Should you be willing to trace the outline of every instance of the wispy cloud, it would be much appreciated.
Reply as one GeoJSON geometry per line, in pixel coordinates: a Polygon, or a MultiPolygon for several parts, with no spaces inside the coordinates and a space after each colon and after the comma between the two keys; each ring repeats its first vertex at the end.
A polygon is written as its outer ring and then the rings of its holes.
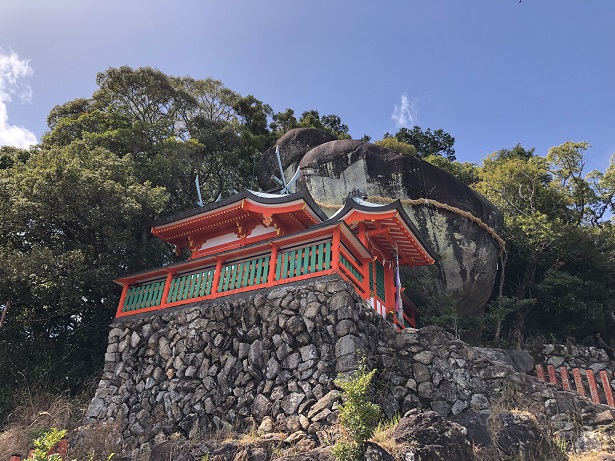
{"type": "Polygon", "coordinates": [[[395,104],[391,118],[395,123],[397,128],[407,127],[410,128],[416,125],[418,118],[418,112],[415,100],[409,100],[406,94],[402,94],[399,106],[395,104]]]}
{"type": "Polygon", "coordinates": [[[25,79],[34,73],[27,60],[20,59],[18,55],[10,49],[7,53],[0,47],[0,146],[6,145],[25,148],[37,143],[36,136],[29,130],[23,127],[9,124],[7,104],[12,101],[13,96],[17,96],[22,102],[27,102],[31,101],[32,93],[30,86],[25,83],[25,79]]]}

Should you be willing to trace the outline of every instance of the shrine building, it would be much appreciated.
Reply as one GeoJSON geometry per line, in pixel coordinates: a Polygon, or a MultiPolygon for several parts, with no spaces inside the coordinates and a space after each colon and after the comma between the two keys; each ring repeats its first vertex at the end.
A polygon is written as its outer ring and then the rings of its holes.
{"type": "Polygon", "coordinates": [[[401,266],[413,267],[434,264],[436,256],[410,221],[399,201],[384,205],[374,204],[356,196],[349,196],[341,208],[328,219],[306,189],[287,195],[270,194],[246,190],[238,195],[155,222],[151,230],[154,235],[175,246],[178,255],[185,247],[190,251],[190,258],[186,261],[126,276],[115,281],[123,287],[116,317],[123,317],[260,289],[273,287],[322,275],[336,274],[352,284],[358,295],[399,328],[416,325],[415,309],[403,293],[397,270],[401,266]]]}

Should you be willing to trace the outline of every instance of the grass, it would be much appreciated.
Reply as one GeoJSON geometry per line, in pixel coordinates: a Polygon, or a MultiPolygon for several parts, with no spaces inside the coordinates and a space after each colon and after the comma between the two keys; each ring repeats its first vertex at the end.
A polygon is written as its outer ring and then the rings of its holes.
{"type": "Polygon", "coordinates": [[[30,449],[32,441],[53,427],[62,428],[73,428],[76,422],[74,406],[75,402],[70,399],[67,394],[54,394],[47,392],[32,393],[27,389],[19,397],[20,403],[8,417],[6,425],[0,433],[0,459],[8,459],[12,453],[20,453],[25,457],[30,449]]]}
{"type": "Polygon", "coordinates": [[[380,421],[376,427],[373,435],[370,441],[377,444],[394,456],[399,447],[395,442],[392,435],[401,418],[400,414],[395,414],[392,418],[380,421]]]}
{"type": "Polygon", "coordinates": [[[578,454],[573,454],[569,455],[568,460],[571,461],[602,461],[606,457],[615,455],[611,451],[611,453],[602,451],[598,452],[593,452],[581,454],[577,455],[578,454]]]}

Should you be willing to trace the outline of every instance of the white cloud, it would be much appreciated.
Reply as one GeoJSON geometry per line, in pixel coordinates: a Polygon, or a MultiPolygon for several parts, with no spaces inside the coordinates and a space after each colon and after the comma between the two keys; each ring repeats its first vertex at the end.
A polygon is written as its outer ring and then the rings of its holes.
{"type": "Polygon", "coordinates": [[[416,125],[418,118],[418,111],[416,105],[416,101],[408,99],[407,95],[403,94],[399,105],[395,105],[391,118],[395,123],[397,128],[407,127],[410,128],[416,125]]]}
{"type": "Polygon", "coordinates": [[[33,71],[29,64],[29,61],[20,59],[18,55],[11,50],[7,53],[0,47],[0,146],[8,145],[22,148],[26,148],[37,143],[36,136],[29,130],[23,127],[9,124],[8,115],[8,103],[12,101],[12,96],[16,96],[23,102],[27,102],[31,101],[32,95],[32,91],[29,85],[24,82],[25,78],[33,74],[33,71]]]}

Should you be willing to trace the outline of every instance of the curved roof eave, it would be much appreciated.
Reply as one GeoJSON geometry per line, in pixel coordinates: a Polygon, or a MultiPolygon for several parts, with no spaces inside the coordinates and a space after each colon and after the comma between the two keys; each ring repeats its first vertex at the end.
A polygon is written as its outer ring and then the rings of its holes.
{"type": "Polygon", "coordinates": [[[368,213],[376,213],[394,210],[398,212],[401,219],[404,223],[411,231],[414,236],[423,247],[429,256],[437,262],[440,258],[420,233],[405,211],[399,199],[387,204],[375,204],[356,197],[351,197],[346,200],[343,207],[331,216],[327,221],[337,221],[342,220],[353,209],[368,213]]]}
{"type": "Polygon", "coordinates": [[[318,206],[307,189],[303,189],[292,194],[288,194],[280,195],[257,192],[246,189],[242,192],[217,202],[212,203],[163,218],[154,221],[148,224],[152,227],[160,226],[184,219],[190,218],[194,216],[228,206],[238,202],[244,199],[251,199],[258,203],[265,205],[282,204],[294,201],[299,199],[303,199],[313,212],[322,222],[327,220],[327,216],[318,206]]]}

